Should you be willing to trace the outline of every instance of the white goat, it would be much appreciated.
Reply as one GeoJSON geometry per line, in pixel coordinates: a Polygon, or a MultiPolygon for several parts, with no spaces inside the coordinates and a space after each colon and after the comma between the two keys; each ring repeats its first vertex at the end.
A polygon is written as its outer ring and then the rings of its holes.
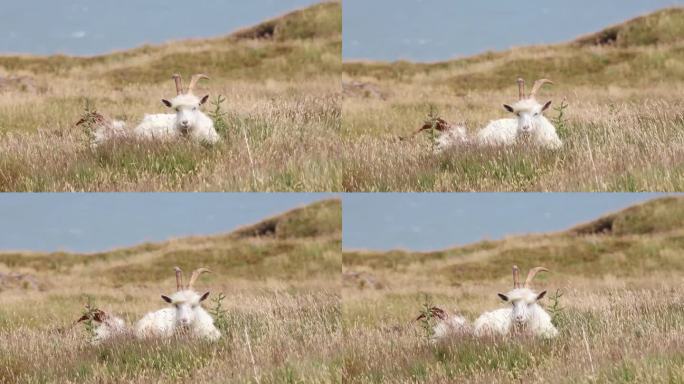
{"type": "MultiPolygon", "coordinates": [[[[175,82],[177,95],[172,100],[162,99],[162,103],[176,112],[171,114],[146,114],[141,122],[133,131],[133,137],[140,139],[147,139],[166,140],[187,137],[196,141],[214,144],[218,142],[220,138],[211,119],[199,109],[208,100],[209,94],[199,98],[192,93],[199,79],[209,79],[205,74],[196,74],[192,76],[188,89],[184,93],[182,85],[182,77],[177,73],[173,77],[175,82]]],[[[125,123],[118,120],[103,119],[97,122],[93,134],[93,148],[112,138],[126,136],[125,123]]]]}
{"type": "Polygon", "coordinates": [[[537,93],[544,84],[553,84],[549,79],[541,79],[536,81],[529,95],[525,96],[524,79],[518,79],[519,93],[519,100],[513,105],[503,104],[506,110],[516,115],[516,117],[491,121],[488,125],[477,133],[476,140],[478,144],[492,146],[500,145],[505,146],[511,145],[522,139],[529,138],[530,142],[541,147],[552,149],[557,149],[561,147],[562,143],[553,124],[542,114],[551,104],[551,100],[541,105],[535,98],[537,93]]]}
{"type": "Polygon", "coordinates": [[[450,149],[467,144],[469,142],[468,139],[465,127],[462,125],[449,125],[449,127],[444,131],[440,133],[436,140],[436,144],[434,150],[435,153],[442,153],[450,149]]]}
{"type": "Polygon", "coordinates": [[[175,334],[186,333],[196,337],[211,340],[216,340],[220,338],[220,332],[214,325],[212,317],[201,307],[201,303],[209,296],[209,292],[200,295],[192,289],[196,279],[203,273],[210,271],[205,268],[199,268],[193,272],[187,287],[183,288],[182,279],[182,272],[179,267],[175,267],[177,284],[177,292],[169,296],[161,295],[162,299],[173,306],[147,314],[135,324],[135,334],[137,338],[160,337],[169,337],[175,334]]]}
{"type": "MultiPolygon", "coordinates": [[[[205,268],[199,268],[193,272],[187,287],[183,287],[182,280],[182,270],[175,266],[177,288],[177,292],[169,296],[161,295],[162,299],[173,306],[156,311],[147,314],[135,324],[133,331],[134,336],[139,339],[156,338],[167,338],[174,335],[185,334],[198,338],[213,341],[217,340],[221,337],[221,333],[214,325],[212,317],[201,307],[201,303],[209,296],[209,292],[199,295],[193,288],[194,283],[201,274],[210,271],[205,268]]],[[[129,332],[123,320],[115,316],[107,314],[99,310],[91,319],[99,323],[95,330],[95,336],[92,344],[98,344],[111,338],[125,334],[129,332]]],[[[86,320],[83,316],[78,322],[86,320]]]]}
{"type": "Polygon", "coordinates": [[[200,106],[207,102],[209,95],[205,95],[200,99],[192,93],[199,79],[209,79],[205,74],[196,74],[192,76],[191,81],[186,92],[183,92],[182,77],[177,73],[173,77],[176,85],[177,96],[170,100],[162,99],[164,105],[175,110],[175,114],[152,114],[145,115],[144,119],[134,130],[135,135],[142,138],[164,139],[169,138],[189,137],[198,141],[204,141],[212,144],[218,142],[219,136],[216,131],[212,120],[200,110],[200,106]]]}
{"type": "Polygon", "coordinates": [[[551,322],[551,318],[537,302],[544,297],[546,291],[537,294],[528,287],[538,271],[549,271],[542,267],[536,267],[530,270],[522,288],[520,287],[518,266],[513,266],[514,289],[505,294],[499,293],[498,295],[502,300],[511,304],[510,308],[503,308],[484,313],[474,322],[474,331],[476,336],[497,335],[507,335],[513,333],[529,334],[545,338],[552,338],[558,336],[558,331],[551,322]]]}

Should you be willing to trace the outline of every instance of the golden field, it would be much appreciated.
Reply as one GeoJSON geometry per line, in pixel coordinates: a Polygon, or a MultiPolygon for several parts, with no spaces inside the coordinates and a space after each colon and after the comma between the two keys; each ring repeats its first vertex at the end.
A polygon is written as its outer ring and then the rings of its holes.
{"type": "Polygon", "coordinates": [[[0,190],[7,191],[328,191],[340,189],[342,171],[339,154],[341,46],[341,4],[331,0],[226,36],[212,39],[179,41],[92,57],[68,57],[0,56],[0,190]],[[207,73],[212,79],[201,83],[197,91],[212,95],[203,109],[213,117],[223,142],[211,148],[184,142],[162,144],[119,140],[93,150],[89,149],[87,132],[75,125],[87,108],[124,121],[131,130],[146,113],[166,113],[160,99],[176,95],[171,76],[179,72],[188,80],[192,73],[207,73]]]}
{"type": "Polygon", "coordinates": [[[341,344],[339,267],[341,263],[341,206],[339,200],[327,200],[291,211],[224,235],[175,239],[161,243],[152,243],[94,254],[0,252],[0,259],[0,363],[0,383],[144,383],[157,382],[254,383],[340,382],[340,363],[337,355],[341,344]],[[166,307],[160,296],[175,291],[174,265],[188,272],[200,266],[210,267],[212,273],[201,278],[196,285],[198,290],[212,292],[203,306],[211,313],[223,335],[217,343],[191,341],[183,339],[138,341],[122,337],[97,346],[90,345],[91,337],[84,323],[71,328],[71,324],[84,313],[84,303],[120,316],[130,325],[147,312],[166,307]]]}
{"type": "Polygon", "coordinates": [[[402,251],[382,252],[344,251],[343,258],[345,276],[360,274],[361,278],[345,278],[342,295],[344,340],[342,378],[345,383],[512,383],[684,383],[684,304],[682,300],[684,235],[683,227],[684,199],[677,197],[652,201],[563,232],[512,237],[497,241],[485,241],[444,251],[421,253],[402,251]],[[511,268],[515,263],[525,272],[535,266],[547,266],[552,273],[540,274],[532,285],[537,292],[549,291],[541,303],[550,314],[560,333],[558,338],[547,340],[519,337],[484,339],[463,336],[436,343],[431,342],[428,324],[413,321],[428,306],[434,305],[464,316],[471,322],[482,312],[504,306],[496,294],[512,289],[511,268]]]}
{"type": "Polygon", "coordinates": [[[384,62],[344,62],[343,67],[344,98],[342,126],[344,168],[343,191],[678,191],[684,189],[684,135],[682,95],[684,88],[684,8],[674,8],[657,12],[564,44],[515,48],[504,52],[490,52],[471,57],[438,63],[384,62]],[[517,77],[524,77],[530,85],[535,79],[550,78],[556,85],[545,87],[539,94],[540,101],[554,100],[546,115],[556,126],[564,146],[558,151],[541,150],[521,144],[508,148],[485,148],[466,146],[434,156],[428,132],[405,142],[398,139],[416,131],[430,115],[439,116],[452,123],[465,123],[471,136],[491,120],[512,116],[501,105],[517,101],[517,77]],[[561,102],[568,106],[560,114],[561,102]]]}

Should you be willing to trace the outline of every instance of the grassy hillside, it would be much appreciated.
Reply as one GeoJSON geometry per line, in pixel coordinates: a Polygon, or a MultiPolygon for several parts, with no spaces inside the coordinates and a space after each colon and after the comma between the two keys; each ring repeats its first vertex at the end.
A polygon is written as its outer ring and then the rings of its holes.
{"type": "Polygon", "coordinates": [[[684,307],[681,300],[682,274],[684,270],[684,223],[681,218],[684,198],[678,197],[651,201],[559,233],[539,234],[478,243],[439,252],[422,253],[402,252],[343,252],[345,277],[360,272],[378,282],[374,289],[358,279],[346,278],[343,289],[343,327],[347,336],[343,378],[353,383],[382,382],[433,382],[466,381],[476,383],[508,383],[512,380],[529,383],[557,382],[562,383],[620,383],[629,382],[652,383],[684,381],[683,356],[684,307]],[[554,315],[554,322],[562,335],[556,340],[546,341],[507,339],[495,340],[463,339],[432,345],[420,323],[411,322],[426,304],[435,305],[462,314],[472,322],[481,312],[504,306],[495,294],[512,288],[510,268],[516,263],[524,272],[537,265],[547,266],[552,273],[539,275],[533,286],[537,291],[548,290],[548,295],[541,303],[554,315]]]}
{"type": "MultiPolygon", "coordinates": [[[[0,56],[0,189],[8,191],[39,190],[309,190],[338,190],[341,178],[338,150],[340,120],[341,24],[341,4],[334,1],[319,4],[219,38],[178,41],[92,57],[49,56],[0,56]],[[180,73],[185,77],[200,72],[208,74],[212,79],[202,84],[200,92],[211,93],[211,102],[218,102],[219,94],[225,98],[220,107],[223,123],[217,125],[224,139],[222,144],[208,149],[186,143],[162,145],[145,143],[117,142],[92,151],[86,145],[87,134],[74,125],[87,107],[126,121],[132,130],[144,114],[166,112],[159,99],[175,95],[171,74],[180,73]]],[[[216,105],[206,105],[205,112],[216,112],[216,105]]]]}
{"type": "Polygon", "coordinates": [[[289,212],[237,230],[232,235],[239,238],[259,236],[268,236],[281,239],[294,238],[305,238],[332,235],[336,235],[341,236],[341,205],[339,200],[327,200],[302,208],[298,208],[289,212]]]}
{"type": "Polygon", "coordinates": [[[684,205],[681,197],[668,197],[650,201],[644,204],[637,205],[619,212],[602,217],[594,221],[580,225],[569,230],[569,233],[581,235],[590,234],[607,234],[615,236],[636,235],[643,235],[672,232],[676,232],[684,227],[684,205]]]}
{"type": "Polygon", "coordinates": [[[592,45],[616,45],[622,47],[646,46],[656,44],[668,44],[681,42],[684,37],[684,8],[671,8],[655,12],[647,16],[638,17],[632,20],[605,29],[597,33],[593,34],[577,39],[576,43],[583,46],[592,45]]]}
{"type": "Polygon", "coordinates": [[[0,253],[0,339],[0,382],[72,382],[87,383],[172,381],[233,382],[258,381],[264,383],[288,382],[339,382],[340,368],[335,356],[340,340],[339,274],[341,261],[341,205],[339,200],[327,200],[277,216],[264,222],[276,221],[291,229],[287,235],[247,234],[242,230],[218,236],[183,238],[93,254],[51,253],[0,253]],[[175,288],[173,269],[177,264],[186,272],[203,265],[213,270],[196,284],[198,289],[212,292],[205,308],[216,311],[219,294],[225,294],[220,306],[225,310],[222,317],[215,316],[224,336],[217,345],[176,340],[168,342],[117,340],[107,345],[95,347],[90,345],[87,330],[80,326],[64,331],[82,313],[87,302],[106,311],[121,315],[131,324],[146,312],[166,306],[158,295],[172,293],[175,288]],[[247,349],[247,336],[252,350],[247,349]]]}
{"type": "Polygon", "coordinates": [[[343,136],[346,144],[344,190],[460,191],[489,190],[545,190],[592,191],[681,190],[684,186],[684,172],[679,165],[683,157],[684,140],[680,134],[684,125],[681,96],[684,85],[684,9],[672,8],[642,17],[568,43],[544,46],[522,47],[439,63],[381,62],[349,62],[343,64],[343,79],[346,97],[343,103],[343,136]],[[553,108],[545,113],[555,124],[564,143],[563,150],[552,152],[521,146],[509,149],[461,148],[440,156],[432,156],[428,134],[408,142],[399,142],[396,138],[414,132],[432,112],[454,123],[464,122],[472,135],[490,120],[510,116],[500,105],[517,100],[517,77],[523,77],[530,83],[539,78],[551,78],[555,85],[540,92],[540,100],[553,100],[556,109],[564,101],[568,106],[562,113],[553,108]]]}

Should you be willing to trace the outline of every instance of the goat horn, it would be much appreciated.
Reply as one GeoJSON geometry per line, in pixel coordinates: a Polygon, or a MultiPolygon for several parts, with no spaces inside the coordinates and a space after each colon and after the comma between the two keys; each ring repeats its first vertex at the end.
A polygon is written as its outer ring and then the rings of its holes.
{"type": "Polygon", "coordinates": [[[550,80],[546,79],[540,79],[536,81],[535,82],[531,91],[529,95],[529,98],[533,98],[537,95],[536,94],[544,84],[552,84],[554,83],[550,80]]]}
{"type": "Polygon", "coordinates": [[[549,272],[549,270],[543,267],[535,267],[529,271],[525,282],[524,284],[524,288],[529,288],[529,284],[531,283],[537,273],[540,272],[544,271],[545,272],[549,272]]]}
{"type": "Polygon", "coordinates": [[[210,79],[207,75],[203,74],[194,74],[191,79],[190,83],[188,87],[187,93],[192,93],[197,83],[200,79],[205,79],[209,80],[210,79]]]}
{"type": "Polygon", "coordinates": [[[179,291],[183,290],[182,275],[182,271],[178,266],[174,267],[174,268],[176,276],[177,291],[179,291]]]}
{"type": "Polygon", "coordinates": [[[195,270],[192,273],[190,280],[188,284],[187,289],[192,289],[194,284],[199,276],[203,273],[208,273],[212,272],[209,269],[205,268],[199,268],[195,270]]]}
{"type": "Polygon", "coordinates": [[[171,77],[174,79],[176,88],[177,95],[179,95],[183,93],[182,82],[182,78],[180,74],[175,74],[171,77]]]}
{"type": "Polygon", "coordinates": [[[519,91],[519,100],[523,100],[525,97],[525,83],[524,79],[520,78],[517,79],[517,80],[519,91]]]}
{"type": "Polygon", "coordinates": [[[513,269],[513,281],[514,289],[516,288],[520,288],[519,275],[519,269],[517,265],[514,265],[512,271],[513,269]]]}
{"type": "Polygon", "coordinates": [[[102,323],[106,321],[109,316],[108,314],[103,311],[98,309],[94,309],[91,313],[89,313],[82,315],[79,319],[74,322],[74,326],[79,323],[82,322],[89,320],[93,320],[99,323],[102,323]]]}
{"type": "MultiPolygon", "coordinates": [[[[432,307],[428,309],[427,313],[429,313],[431,317],[437,318],[440,320],[446,320],[449,316],[447,312],[444,310],[438,307],[432,307]]],[[[422,313],[413,321],[419,321],[427,318],[427,314],[426,313],[422,313]]]]}

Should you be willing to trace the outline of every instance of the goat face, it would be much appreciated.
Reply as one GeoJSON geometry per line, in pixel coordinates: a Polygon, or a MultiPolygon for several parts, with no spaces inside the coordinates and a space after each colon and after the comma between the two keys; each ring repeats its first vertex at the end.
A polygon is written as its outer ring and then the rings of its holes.
{"type": "Polygon", "coordinates": [[[508,111],[516,115],[518,126],[517,130],[518,134],[530,134],[538,124],[539,120],[542,118],[543,112],[549,108],[552,102],[553,101],[549,101],[543,105],[539,104],[535,99],[525,99],[519,101],[511,106],[511,105],[504,104],[504,108],[508,111]]]}
{"type": "Polygon", "coordinates": [[[173,306],[175,309],[175,318],[176,326],[186,328],[191,326],[195,321],[197,313],[201,308],[200,303],[205,300],[209,296],[209,292],[204,293],[202,296],[191,290],[186,290],[177,292],[170,296],[162,295],[162,299],[173,306]]]}
{"type": "Polygon", "coordinates": [[[205,95],[201,99],[191,94],[181,94],[170,100],[162,99],[162,101],[166,106],[175,110],[176,116],[176,126],[183,134],[187,134],[192,128],[196,126],[202,113],[200,110],[201,105],[205,104],[209,97],[209,95],[205,95]]]}
{"type": "Polygon", "coordinates": [[[529,320],[534,307],[539,299],[540,300],[546,295],[546,290],[538,294],[527,288],[517,288],[505,294],[499,293],[498,295],[502,300],[511,304],[512,306],[511,318],[514,324],[519,327],[524,326],[529,320]]]}

